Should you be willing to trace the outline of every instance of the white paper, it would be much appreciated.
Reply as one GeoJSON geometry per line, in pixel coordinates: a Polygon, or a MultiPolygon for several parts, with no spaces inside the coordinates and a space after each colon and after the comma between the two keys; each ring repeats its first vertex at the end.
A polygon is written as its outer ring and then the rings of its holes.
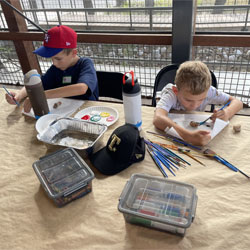
{"type": "MultiPolygon", "coordinates": [[[[211,139],[212,139],[226,127],[229,123],[229,121],[224,121],[220,119],[216,119],[214,124],[211,120],[209,120],[203,125],[197,126],[199,127],[194,127],[190,126],[190,121],[201,122],[203,121],[212,115],[210,114],[183,114],[169,113],[168,116],[175,122],[182,127],[189,130],[207,130],[211,132],[211,139]]],[[[171,129],[167,131],[167,133],[178,138],[182,139],[173,127],[171,129]]]]}
{"type": "MultiPolygon", "coordinates": [[[[79,108],[84,104],[84,102],[83,100],[79,100],[67,98],[54,98],[52,99],[47,99],[48,104],[50,112],[50,114],[57,114],[63,117],[69,116],[75,112],[79,108]],[[53,107],[56,102],[57,104],[60,100],[61,104],[56,108],[53,107]]],[[[35,117],[34,114],[33,109],[31,109],[31,110],[29,113],[22,111],[23,113],[24,114],[31,117],[35,117]]]]}

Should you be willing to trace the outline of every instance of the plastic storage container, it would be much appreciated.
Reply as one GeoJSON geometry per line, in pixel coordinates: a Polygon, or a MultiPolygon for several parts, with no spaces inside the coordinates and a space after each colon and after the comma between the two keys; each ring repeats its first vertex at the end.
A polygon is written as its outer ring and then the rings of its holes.
{"type": "Polygon", "coordinates": [[[194,220],[197,202],[196,188],[191,185],[179,182],[141,174],[134,174],[127,183],[120,197],[119,201],[118,210],[123,213],[125,220],[130,223],[137,224],[161,230],[184,236],[186,230],[194,220]]]}
{"type": "Polygon", "coordinates": [[[61,207],[68,203],[85,195],[92,191],[92,179],[94,178],[94,174],[82,158],[78,154],[75,150],[71,148],[66,148],[68,149],[59,150],[52,154],[45,156],[38,161],[33,163],[33,168],[48,196],[52,199],[58,207],[61,207]]]}

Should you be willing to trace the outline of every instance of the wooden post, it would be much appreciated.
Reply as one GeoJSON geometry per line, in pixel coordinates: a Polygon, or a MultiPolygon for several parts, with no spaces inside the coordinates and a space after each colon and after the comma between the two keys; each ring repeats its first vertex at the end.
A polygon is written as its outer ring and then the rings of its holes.
{"type": "MultiPolygon", "coordinates": [[[[38,60],[35,54],[31,53],[34,51],[34,47],[32,41],[13,41],[19,61],[24,75],[26,73],[30,70],[33,69],[37,69],[39,73],[41,73],[40,64],[39,66],[38,60]]],[[[3,2],[1,1],[0,1],[3,12],[8,26],[9,32],[28,32],[27,27],[24,18],[16,12],[9,6],[3,2]]],[[[19,0],[7,0],[10,4],[20,11],[22,11],[21,5],[19,0]]]]}

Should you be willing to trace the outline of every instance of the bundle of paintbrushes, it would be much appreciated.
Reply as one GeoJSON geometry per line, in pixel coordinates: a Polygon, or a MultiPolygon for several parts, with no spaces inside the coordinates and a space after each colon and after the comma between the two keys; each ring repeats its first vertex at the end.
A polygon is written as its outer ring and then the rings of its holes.
{"type": "MultiPolygon", "coordinates": [[[[200,164],[204,166],[206,165],[199,160],[192,154],[190,149],[185,149],[182,147],[177,146],[172,144],[171,145],[167,144],[160,143],[156,142],[156,144],[158,144],[163,147],[166,148],[172,149],[184,154],[191,158],[200,164]]],[[[198,150],[199,153],[201,149],[202,148],[195,146],[194,146],[183,141],[179,139],[178,140],[174,137],[173,136],[163,135],[158,133],[147,131],[148,133],[152,134],[157,137],[163,139],[176,143],[183,145],[181,146],[186,146],[196,150],[198,150]]]]}
{"type": "Polygon", "coordinates": [[[202,165],[205,166],[207,166],[195,157],[194,156],[190,149],[186,149],[182,147],[179,147],[175,145],[171,144],[167,144],[156,142],[153,141],[153,143],[159,144],[161,146],[165,148],[166,148],[170,149],[175,150],[186,155],[192,159],[196,161],[202,165]]]}
{"type": "Polygon", "coordinates": [[[180,144],[184,146],[189,147],[196,150],[200,151],[201,149],[200,147],[196,146],[193,145],[184,141],[183,140],[168,134],[160,134],[155,132],[147,131],[146,132],[154,135],[160,138],[168,140],[175,143],[180,144]]]}
{"type": "Polygon", "coordinates": [[[176,176],[175,172],[177,171],[175,170],[179,170],[179,167],[186,167],[186,164],[191,165],[191,164],[173,152],[169,149],[160,145],[161,144],[151,142],[151,141],[144,139],[145,142],[147,146],[147,149],[152,158],[164,177],[168,177],[168,176],[165,170],[168,170],[172,175],[176,176]]]}

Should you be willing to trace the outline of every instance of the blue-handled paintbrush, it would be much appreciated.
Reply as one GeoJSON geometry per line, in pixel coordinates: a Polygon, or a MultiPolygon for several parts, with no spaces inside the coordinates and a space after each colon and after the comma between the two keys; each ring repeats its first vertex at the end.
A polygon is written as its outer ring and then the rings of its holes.
{"type": "Polygon", "coordinates": [[[160,162],[154,154],[152,150],[152,149],[149,148],[151,147],[146,144],[147,146],[147,150],[149,153],[151,157],[155,163],[159,170],[160,170],[164,177],[168,177],[167,173],[165,171],[161,165],[161,164],[160,162]]]}
{"type": "Polygon", "coordinates": [[[146,143],[152,147],[152,149],[156,149],[153,151],[156,151],[160,153],[164,159],[166,159],[171,165],[177,169],[180,169],[175,165],[173,164],[175,164],[179,165],[179,161],[176,160],[173,156],[166,152],[164,148],[163,148],[157,144],[153,143],[150,141],[145,140],[146,143]]]}
{"type": "Polygon", "coordinates": [[[150,133],[155,135],[162,136],[164,137],[164,138],[173,142],[175,142],[185,146],[190,147],[197,150],[201,150],[201,148],[197,146],[195,146],[184,141],[178,138],[168,134],[160,134],[155,132],[147,131],[145,132],[150,133]]]}
{"type": "Polygon", "coordinates": [[[8,95],[11,97],[12,97],[12,98],[18,107],[21,105],[19,103],[15,98],[8,90],[4,85],[3,87],[8,95]]]}
{"type": "MultiPolygon", "coordinates": [[[[197,127],[206,123],[206,121],[207,121],[213,116],[209,116],[208,118],[201,122],[196,122],[192,121],[191,123],[195,124],[196,128],[197,127]]],[[[226,107],[232,102],[230,101],[228,102],[219,109],[219,111],[224,109],[226,107]]]]}
{"type": "Polygon", "coordinates": [[[215,159],[226,166],[232,170],[236,172],[239,172],[248,178],[250,178],[250,176],[245,173],[236,167],[234,166],[226,160],[218,155],[213,151],[209,149],[207,149],[203,152],[206,156],[211,157],[215,159]]]}

